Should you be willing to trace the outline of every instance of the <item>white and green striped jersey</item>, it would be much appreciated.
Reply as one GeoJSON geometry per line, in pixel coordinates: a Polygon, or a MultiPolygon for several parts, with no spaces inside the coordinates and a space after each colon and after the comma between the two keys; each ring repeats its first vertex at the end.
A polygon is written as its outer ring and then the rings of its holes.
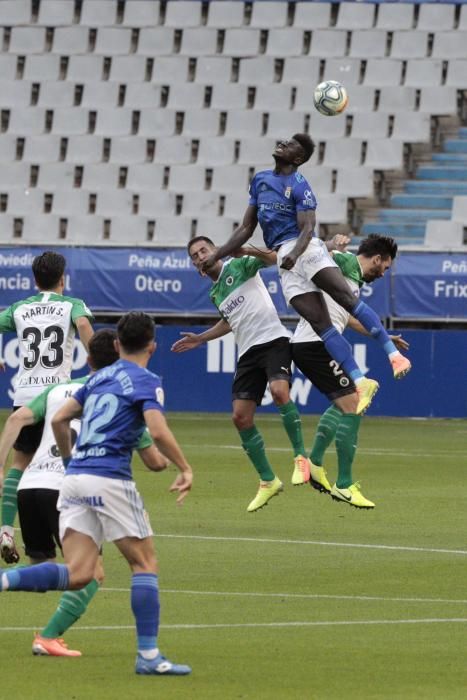
{"type": "Polygon", "coordinates": [[[24,300],[18,301],[0,313],[0,332],[15,331],[19,341],[19,367],[15,380],[14,405],[21,406],[28,402],[49,386],[68,380],[70,376],[72,365],[73,344],[76,320],[80,317],[92,318],[92,313],[83,301],[51,292],[43,291],[24,300]]]}
{"type": "MultiPolygon", "coordinates": [[[[357,256],[351,253],[334,252],[333,258],[341,270],[355,296],[359,296],[360,289],[364,282],[361,267],[357,256]]],[[[348,324],[349,314],[343,307],[338,304],[327,294],[323,293],[325,298],[332,324],[342,334],[348,324]]],[[[317,342],[322,340],[305,319],[301,318],[290,341],[294,343],[317,342]]]]}
{"type": "Polygon", "coordinates": [[[238,346],[239,358],[252,346],[269,342],[280,337],[290,337],[289,331],[282,325],[273,302],[258,272],[265,264],[258,258],[251,256],[244,256],[240,258],[233,258],[225,262],[219,277],[210,290],[210,298],[219,310],[222,317],[229,323],[238,346]]]}

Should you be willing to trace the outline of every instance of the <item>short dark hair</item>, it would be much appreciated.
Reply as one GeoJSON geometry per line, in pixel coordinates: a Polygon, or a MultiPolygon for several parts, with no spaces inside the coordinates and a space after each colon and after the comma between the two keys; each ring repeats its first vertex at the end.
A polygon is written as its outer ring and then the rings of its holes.
{"type": "Polygon", "coordinates": [[[190,256],[191,247],[196,243],[202,241],[204,241],[213,246],[215,246],[214,242],[208,237],[206,236],[201,235],[195,237],[188,242],[187,247],[187,251],[190,256]]]}
{"type": "Polygon", "coordinates": [[[315,145],[313,141],[309,135],[304,133],[297,133],[292,136],[292,139],[298,142],[302,148],[304,152],[304,158],[301,163],[307,162],[311,157],[315,149],[315,145]]]}
{"type": "Polygon", "coordinates": [[[375,234],[371,234],[361,242],[357,251],[357,255],[362,255],[369,258],[379,254],[383,258],[391,257],[393,261],[397,255],[398,245],[392,237],[375,234]]]}
{"type": "Polygon", "coordinates": [[[150,316],[142,312],[129,312],[120,319],[117,325],[117,333],[118,339],[124,350],[130,353],[134,353],[143,350],[155,337],[155,327],[154,322],[150,316]]]}
{"type": "Polygon", "coordinates": [[[40,289],[47,290],[56,286],[64,273],[66,261],[63,255],[51,251],[47,251],[35,257],[32,264],[32,271],[37,285],[40,289]]]}
{"type": "Polygon", "coordinates": [[[96,331],[91,338],[88,345],[90,363],[93,370],[97,370],[112,364],[118,360],[119,356],[114,344],[117,337],[116,330],[105,328],[96,331]]]}

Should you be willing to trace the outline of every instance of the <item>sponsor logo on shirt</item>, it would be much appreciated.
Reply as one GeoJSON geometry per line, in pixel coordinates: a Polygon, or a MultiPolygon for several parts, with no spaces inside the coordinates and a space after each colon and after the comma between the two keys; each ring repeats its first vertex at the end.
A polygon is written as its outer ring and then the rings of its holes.
{"type": "Polygon", "coordinates": [[[230,300],[224,307],[220,308],[220,310],[223,316],[228,317],[228,315],[244,302],[245,298],[243,295],[239,295],[239,296],[235,298],[230,300]]]}
{"type": "Polygon", "coordinates": [[[313,201],[312,197],[313,197],[311,190],[310,191],[309,189],[304,191],[304,194],[303,205],[307,206],[311,206],[313,205],[313,201]]]}
{"type": "Polygon", "coordinates": [[[162,387],[157,387],[155,391],[155,393],[156,399],[161,406],[164,406],[164,402],[165,398],[164,391],[162,387]]]}
{"type": "Polygon", "coordinates": [[[291,186],[289,186],[285,189],[284,196],[288,199],[289,199],[291,194],[292,189],[291,186]]]}

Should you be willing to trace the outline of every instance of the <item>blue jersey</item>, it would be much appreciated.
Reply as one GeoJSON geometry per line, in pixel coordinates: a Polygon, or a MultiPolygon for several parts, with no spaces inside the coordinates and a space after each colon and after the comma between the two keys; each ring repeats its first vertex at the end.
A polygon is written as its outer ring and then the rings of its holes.
{"type": "Polygon", "coordinates": [[[258,220],[263,232],[264,241],[266,246],[271,249],[276,249],[286,241],[296,238],[301,234],[297,224],[297,211],[315,210],[317,206],[317,201],[307,180],[297,171],[288,175],[277,174],[271,170],[257,172],[250,185],[250,197],[249,204],[256,207],[258,220]]]}
{"type": "Polygon", "coordinates": [[[128,480],[132,479],[131,466],[132,451],[136,447],[145,428],[143,412],[150,409],[163,410],[163,392],[159,377],[131,362],[124,360],[119,360],[113,364],[98,371],[74,394],[74,398],[83,406],[81,430],[77,442],[74,455],[67,468],[66,474],[88,474],[128,480]]]}

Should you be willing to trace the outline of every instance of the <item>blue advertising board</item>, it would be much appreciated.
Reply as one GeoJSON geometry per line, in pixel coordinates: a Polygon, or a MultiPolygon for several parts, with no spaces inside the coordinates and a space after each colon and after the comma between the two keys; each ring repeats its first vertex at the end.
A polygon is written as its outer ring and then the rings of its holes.
{"type": "MultiPolygon", "coordinates": [[[[467,384],[465,380],[465,359],[467,355],[467,332],[453,331],[409,330],[402,333],[410,345],[409,355],[413,364],[413,370],[401,381],[395,381],[386,356],[375,341],[354,333],[348,334],[357,363],[366,374],[377,379],[381,386],[368,413],[377,416],[452,417],[465,417],[467,413],[467,384]]],[[[236,360],[236,352],[232,334],[186,353],[173,353],[170,348],[183,331],[202,331],[207,327],[167,326],[157,328],[157,351],[151,360],[150,369],[161,376],[166,394],[166,406],[169,411],[226,412],[231,410],[231,386],[236,360]]],[[[5,408],[12,405],[12,383],[18,364],[18,341],[12,333],[0,337],[0,353],[7,365],[5,373],[0,372],[0,407],[5,408]]],[[[321,413],[328,403],[303,375],[295,369],[291,392],[302,413],[321,413]]],[[[75,342],[73,377],[87,374],[86,354],[80,343],[75,342]]],[[[260,411],[271,412],[275,410],[268,391],[260,411]]]]}

